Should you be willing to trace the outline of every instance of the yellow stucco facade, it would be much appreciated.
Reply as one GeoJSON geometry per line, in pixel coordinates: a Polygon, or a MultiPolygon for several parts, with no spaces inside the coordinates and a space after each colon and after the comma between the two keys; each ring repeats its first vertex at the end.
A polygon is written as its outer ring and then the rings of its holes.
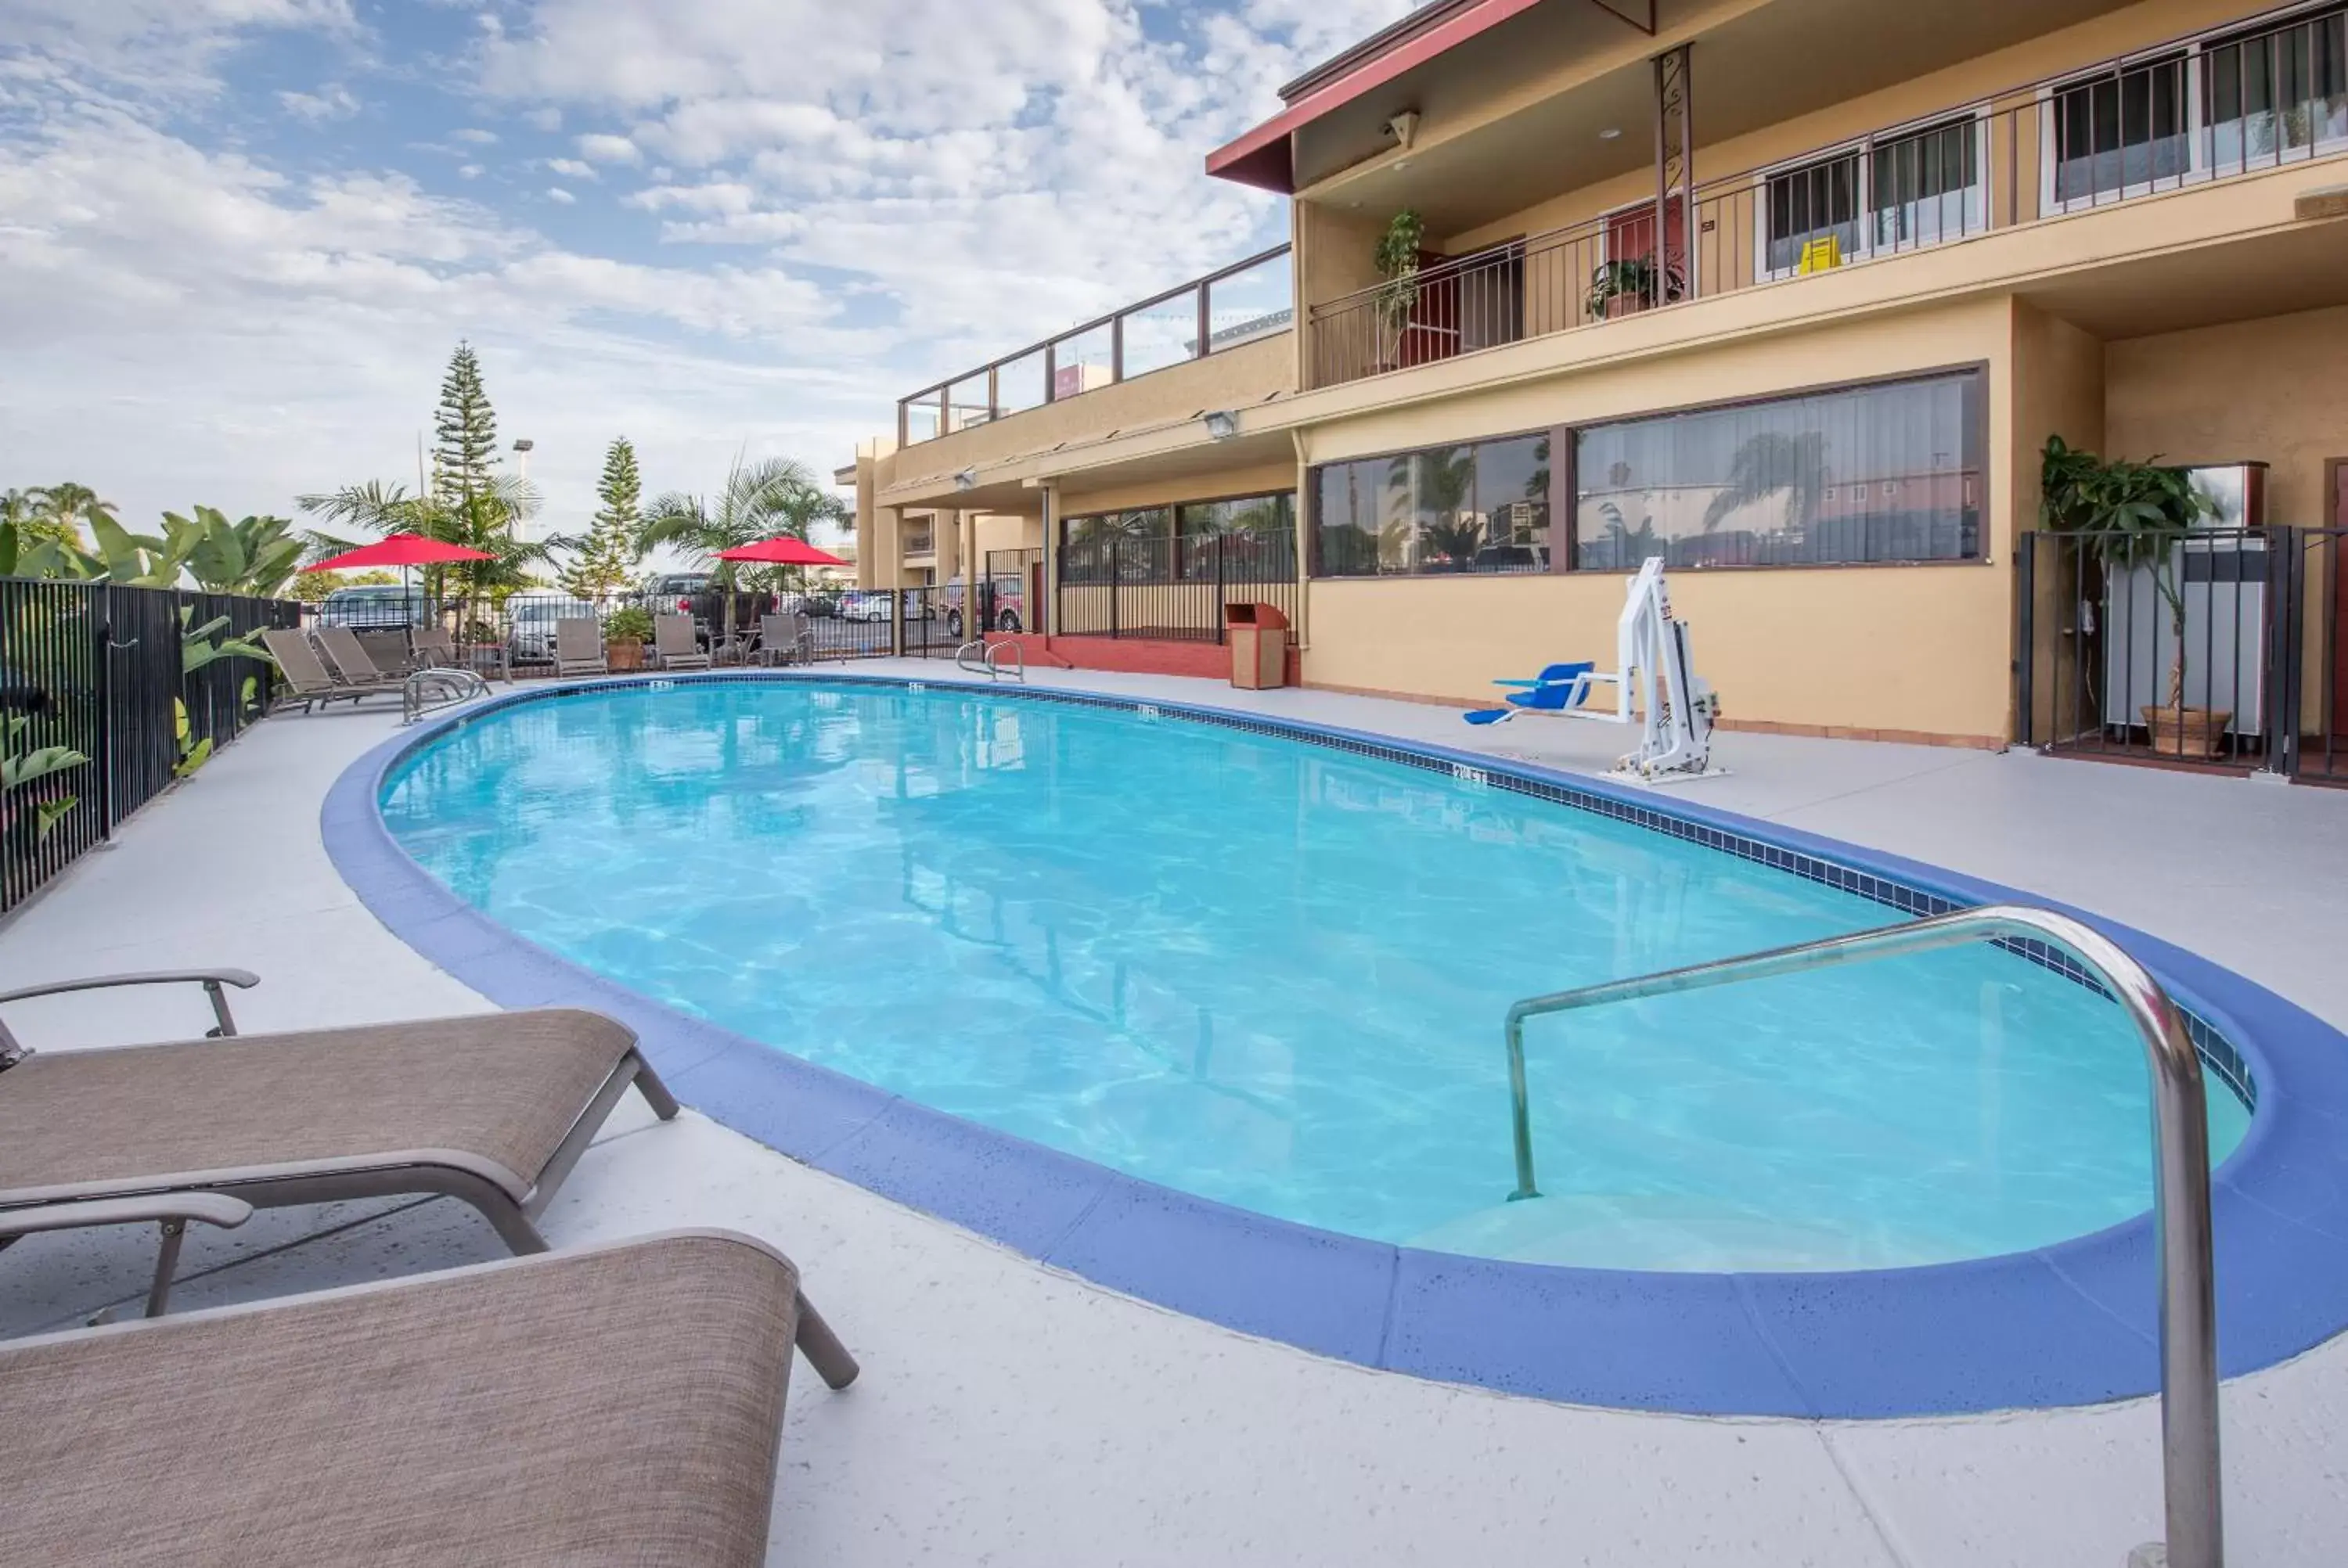
{"type": "MultiPolygon", "coordinates": [[[[1739,77],[1739,58],[1797,49],[1833,0],[1692,0],[1664,6],[1653,43],[1595,33],[1570,60],[1484,66],[1486,83],[1429,82],[1415,144],[1351,159],[1319,130],[1297,133],[1292,258],[1299,324],[1232,349],[876,457],[860,470],[860,508],[884,553],[884,518],[983,510],[989,548],[1045,547],[1058,518],[1278,490],[1299,492],[1300,560],[1312,562],[1311,473],[1320,465],[1969,368],[1982,374],[1981,511],[1977,559],[1933,563],[1673,569],[1672,593],[1732,724],[1994,746],[2022,733],[2015,673],[2020,638],[2016,540],[2038,518],[2038,456],[2049,435],[2116,456],[2271,464],[2270,521],[2324,526],[2326,464],[2348,456],[2348,135],[2322,137],[2265,164],[2147,184],[2085,205],[2051,201],[2052,97],[2076,72],[2166,44],[2301,23],[2229,1],[1983,0],[1922,33],[1884,11],[1871,61],[1863,28],[1818,42],[1802,92],[1826,100],[1695,145],[1704,231],[1757,220],[1772,169],[1857,145],[1877,128],[1976,114],[1981,216],[1958,235],[1797,276],[1761,276],[1746,243],[1699,239],[1741,261],[1714,264],[1701,296],[1613,318],[1539,282],[1529,251],[1509,340],[1344,379],[1329,374],[1324,304],[1378,282],[1369,254],[1395,207],[1422,199],[1446,217],[1426,245],[1454,257],[1583,221],[1653,195],[1654,177],[1598,140],[1635,100],[1652,53],[1690,40],[1698,101],[1751,121],[1795,89],[1739,77]],[[1524,160],[1500,155],[1579,124],[1591,139],[1555,157],[1555,184],[1527,200],[1524,160]],[[1852,90],[1820,95],[1838,72],[1852,90]]],[[[1470,571],[1308,581],[1297,611],[1303,676],[1311,684],[1457,702],[1489,697],[1489,681],[1575,656],[1608,659],[1625,579],[1617,572],[1546,569],[1509,577],[1470,571]]],[[[2058,620],[2052,584],[2039,583],[2038,630],[2058,620]]]]}

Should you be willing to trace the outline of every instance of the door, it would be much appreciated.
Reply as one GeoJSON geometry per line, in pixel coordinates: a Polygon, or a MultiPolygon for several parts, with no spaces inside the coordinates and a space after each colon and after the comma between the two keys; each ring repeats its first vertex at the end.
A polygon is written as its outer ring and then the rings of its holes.
{"type": "Polygon", "coordinates": [[[1604,257],[1592,276],[1587,308],[1593,317],[1616,317],[1684,298],[1686,287],[1685,208],[1679,192],[1674,192],[1667,206],[1665,254],[1660,274],[1656,272],[1655,208],[1652,200],[1612,212],[1606,219],[1604,257]]]}

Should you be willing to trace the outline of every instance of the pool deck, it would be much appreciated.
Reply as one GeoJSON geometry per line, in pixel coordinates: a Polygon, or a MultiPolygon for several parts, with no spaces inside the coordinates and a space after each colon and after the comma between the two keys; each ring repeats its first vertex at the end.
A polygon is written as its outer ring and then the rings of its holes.
{"type": "MultiPolygon", "coordinates": [[[[843,1396],[795,1379],[771,1562],[803,1564],[1560,1562],[1662,1563],[2113,1564],[2158,1532],[2157,1409],[2149,1400],[2083,1410],[1859,1423],[1710,1419],[1587,1409],[1440,1385],[1324,1360],[1113,1295],[788,1160],[695,1115],[661,1127],[631,1100],[544,1221],[558,1245],[687,1225],[729,1225],[771,1238],[802,1264],[809,1291],[865,1363],[865,1378],[843,1396]]],[[[2347,1021],[2348,793],[2010,754],[1726,733],[1716,753],[1735,772],[1673,793],[2074,902],[2201,952],[2336,1023],[2347,1021]]],[[[386,932],[337,876],[318,837],[318,805],[343,769],[396,729],[395,713],[343,713],[263,724],[0,930],[0,972],[14,980],[206,961],[254,968],[265,982],[235,1004],[248,1030],[478,1010],[488,1004],[386,932]]],[[[2225,1387],[2228,1540],[2237,1565],[2348,1562],[2348,1337],[2225,1387]]],[[[216,1304],[499,1256],[487,1225],[448,1200],[263,1213],[238,1233],[192,1236],[176,1305],[216,1304]]],[[[1265,712],[1585,770],[1602,768],[1622,737],[1600,727],[1533,720],[1472,733],[1447,709],[1310,692],[1249,693],[1189,680],[1036,672],[1035,682],[1265,712]]],[[[142,1294],[151,1239],[131,1233],[30,1239],[0,1259],[0,1334],[64,1326],[142,1294]]],[[[47,1049],[186,1035],[202,1021],[195,995],[129,993],[10,1009],[26,1042],[47,1049]]],[[[875,661],[853,669],[947,682],[946,665],[875,661]]]]}

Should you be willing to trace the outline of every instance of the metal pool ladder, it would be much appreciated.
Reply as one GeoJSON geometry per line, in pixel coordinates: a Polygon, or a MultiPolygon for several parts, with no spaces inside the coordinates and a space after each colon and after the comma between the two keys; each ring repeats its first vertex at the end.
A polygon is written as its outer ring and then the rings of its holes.
{"type": "Polygon", "coordinates": [[[2155,979],[2118,946],[2077,920],[2044,909],[2003,904],[1962,909],[1909,923],[1519,1000],[1509,1008],[1506,1024],[1517,1184],[1511,1201],[1536,1198],[1522,1029],[1527,1019],[1601,1005],[1930,951],[1983,938],[2058,947],[2075,958],[2128,1014],[2142,1040],[2154,1092],[2155,1227],[2157,1273],[2166,1547],[2138,1547],[2129,1563],[2179,1568],[2222,1568],[2222,1546],[2212,1231],[2204,1083],[2199,1058],[2178,1008],[2155,979]]]}

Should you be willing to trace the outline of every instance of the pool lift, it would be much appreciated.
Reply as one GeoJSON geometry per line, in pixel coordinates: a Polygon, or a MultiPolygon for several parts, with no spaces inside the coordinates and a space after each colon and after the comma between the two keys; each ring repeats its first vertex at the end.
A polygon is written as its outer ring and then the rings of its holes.
{"type": "MultiPolygon", "coordinates": [[[[1639,747],[1619,759],[1612,774],[1649,784],[1681,783],[1725,774],[1710,761],[1712,735],[1721,702],[1710,685],[1694,673],[1688,627],[1672,616],[1662,558],[1651,556],[1630,583],[1618,626],[1618,671],[1596,672],[1586,666],[1551,667],[1573,672],[1559,682],[1501,682],[1531,688],[1509,698],[1514,707],[1501,712],[1509,718],[1518,711],[1550,712],[1566,718],[1643,728],[1639,747]],[[1584,706],[1592,685],[1612,682],[1617,698],[1611,710],[1584,706]]],[[[1496,722],[1482,714],[1470,714],[1471,723],[1496,722]]]]}

